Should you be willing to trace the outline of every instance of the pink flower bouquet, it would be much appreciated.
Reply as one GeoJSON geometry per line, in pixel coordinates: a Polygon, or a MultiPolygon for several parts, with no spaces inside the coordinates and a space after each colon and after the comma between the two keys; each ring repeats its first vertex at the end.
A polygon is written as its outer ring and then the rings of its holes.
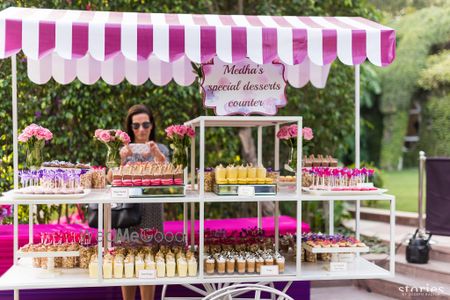
{"type": "MultiPolygon", "coordinates": [[[[290,156],[288,164],[291,168],[295,170],[297,166],[297,149],[298,127],[295,123],[294,125],[289,125],[281,127],[277,133],[277,138],[286,142],[286,143],[290,148],[290,156]]],[[[301,133],[304,140],[308,141],[313,139],[313,130],[308,127],[303,127],[301,133]]]]}
{"type": "Polygon", "coordinates": [[[18,137],[18,141],[24,144],[27,152],[26,157],[26,164],[29,169],[36,169],[40,167],[43,161],[42,154],[42,150],[45,145],[45,142],[51,140],[53,136],[52,132],[48,129],[41,126],[34,124],[30,124],[32,125],[27,126],[18,137]]]}
{"type": "Polygon", "coordinates": [[[106,145],[108,149],[106,164],[107,167],[110,168],[116,167],[120,165],[119,149],[124,145],[128,145],[131,140],[128,134],[122,130],[108,129],[97,129],[94,135],[94,139],[106,145]]]}
{"type": "Polygon", "coordinates": [[[190,144],[191,138],[195,137],[195,132],[193,128],[189,126],[181,125],[171,125],[165,129],[166,135],[171,142],[170,146],[173,151],[172,161],[174,165],[181,165],[183,168],[187,166],[187,148],[190,144]]]}

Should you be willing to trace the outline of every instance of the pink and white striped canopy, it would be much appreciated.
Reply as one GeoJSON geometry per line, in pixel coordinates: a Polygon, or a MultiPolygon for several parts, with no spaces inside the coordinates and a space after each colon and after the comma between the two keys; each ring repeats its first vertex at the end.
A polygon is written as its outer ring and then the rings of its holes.
{"type": "Polygon", "coordinates": [[[106,61],[121,53],[129,61],[147,60],[152,55],[162,62],[171,63],[184,56],[196,63],[203,63],[216,56],[225,62],[232,63],[246,57],[259,64],[269,63],[278,58],[286,65],[296,65],[302,63],[307,57],[313,63],[319,66],[329,65],[337,56],[344,64],[350,65],[361,64],[367,58],[376,66],[386,66],[395,59],[395,30],[360,17],[315,17],[271,16],[214,15],[105,12],[19,8],[12,7],[0,12],[0,58],[5,58],[22,50],[31,59],[39,59],[52,52],[57,53],[61,58],[70,60],[84,57],[88,54],[97,61],[106,61]]]}

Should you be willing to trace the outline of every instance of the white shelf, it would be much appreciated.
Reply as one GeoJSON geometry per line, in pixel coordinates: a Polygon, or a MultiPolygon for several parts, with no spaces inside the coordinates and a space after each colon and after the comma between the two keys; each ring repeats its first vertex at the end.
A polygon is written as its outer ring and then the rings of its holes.
{"type": "Polygon", "coordinates": [[[18,204],[22,205],[37,204],[104,204],[121,202],[119,203],[176,203],[195,202],[199,202],[198,192],[192,191],[187,191],[186,196],[182,197],[162,197],[140,198],[112,198],[109,189],[105,189],[97,190],[93,189],[86,197],[75,199],[16,199],[12,198],[11,193],[7,191],[0,199],[0,204],[18,204]]]}
{"type": "Polygon", "coordinates": [[[308,245],[305,243],[303,243],[302,246],[305,249],[313,253],[362,253],[369,252],[369,247],[330,247],[326,248],[318,247],[312,247],[308,245]]]}
{"type": "MultiPolygon", "coordinates": [[[[77,199],[12,199],[10,192],[6,192],[0,199],[0,204],[18,204],[22,205],[37,204],[93,204],[121,203],[177,203],[200,202],[201,200],[198,191],[192,191],[188,190],[185,197],[162,197],[140,198],[111,198],[109,190],[93,190],[85,197],[77,199]]],[[[264,196],[220,196],[209,192],[204,195],[204,202],[254,202],[277,201],[298,201],[295,192],[280,192],[276,195],[264,196]]],[[[333,200],[342,201],[369,200],[389,201],[394,199],[394,196],[388,194],[376,195],[333,196],[321,196],[311,195],[303,193],[299,198],[303,201],[329,201],[333,200]]]]}
{"type": "Polygon", "coordinates": [[[320,261],[315,263],[302,262],[302,269],[300,277],[304,280],[331,280],[358,279],[385,278],[392,277],[394,276],[389,271],[374,264],[361,257],[356,257],[354,263],[348,263],[348,270],[345,272],[330,272],[325,270],[325,262],[320,261]]]}
{"type": "Polygon", "coordinates": [[[253,282],[263,280],[271,281],[275,282],[280,281],[325,280],[346,279],[359,279],[382,278],[393,277],[390,272],[360,257],[356,257],[355,262],[349,264],[347,272],[329,272],[324,269],[325,262],[310,263],[302,262],[302,270],[300,275],[296,275],[295,264],[292,262],[286,262],[286,268],[284,273],[276,276],[262,276],[258,274],[243,274],[205,275],[204,278],[198,277],[180,277],[148,279],[99,279],[89,278],[87,270],[81,269],[57,269],[62,271],[62,275],[52,278],[46,278],[41,274],[45,274],[45,270],[31,267],[31,258],[22,258],[16,266],[12,266],[0,279],[0,290],[9,290],[17,288],[24,289],[59,288],[82,287],[100,287],[111,286],[144,285],[183,284],[195,284],[215,282],[253,282]]]}
{"type": "Polygon", "coordinates": [[[24,258],[26,257],[30,258],[43,257],[54,257],[52,258],[61,257],[76,257],[80,256],[80,252],[78,251],[64,251],[44,252],[25,252],[17,251],[18,257],[24,258]]]}
{"type": "Polygon", "coordinates": [[[200,127],[200,121],[204,119],[205,127],[245,127],[268,126],[273,126],[277,124],[280,125],[288,123],[292,123],[300,121],[303,118],[292,116],[272,116],[268,117],[264,116],[222,116],[218,117],[214,116],[201,116],[190,121],[183,123],[186,125],[190,125],[196,127],[200,127]]]}

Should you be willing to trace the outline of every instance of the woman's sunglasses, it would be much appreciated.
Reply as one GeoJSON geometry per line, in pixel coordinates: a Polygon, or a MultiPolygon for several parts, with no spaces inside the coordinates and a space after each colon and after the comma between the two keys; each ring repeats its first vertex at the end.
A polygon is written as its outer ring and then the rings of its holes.
{"type": "Polygon", "coordinates": [[[145,129],[146,129],[150,128],[152,124],[149,122],[144,122],[142,123],[132,123],[132,127],[134,130],[138,130],[141,126],[145,129]]]}

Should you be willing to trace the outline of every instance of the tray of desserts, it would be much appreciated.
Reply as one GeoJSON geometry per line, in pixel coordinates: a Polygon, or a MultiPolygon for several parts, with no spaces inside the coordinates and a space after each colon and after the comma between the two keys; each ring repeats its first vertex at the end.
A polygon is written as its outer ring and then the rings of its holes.
{"type": "Polygon", "coordinates": [[[344,196],[367,195],[380,195],[388,191],[386,190],[388,189],[370,188],[355,187],[339,188],[324,189],[311,187],[309,188],[303,188],[302,190],[309,194],[317,196],[344,196]]]}
{"type": "Polygon", "coordinates": [[[27,199],[31,200],[36,199],[56,200],[67,199],[79,199],[84,197],[90,194],[91,190],[89,189],[79,189],[75,191],[70,190],[62,192],[57,189],[46,189],[39,186],[34,187],[29,187],[11,191],[10,194],[13,199],[27,199]]]}
{"type": "Polygon", "coordinates": [[[117,168],[112,168],[112,187],[134,187],[167,186],[184,185],[184,174],[181,166],[175,166],[169,163],[160,164],[153,162],[133,162],[117,168]]]}
{"type": "Polygon", "coordinates": [[[321,244],[316,246],[311,244],[303,243],[302,246],[304,249],[313,253],[362,253],[369,252],[370,248],[366,246],[361,243],[361,245],[353,246],[342,246],[342,247],[334,244],[328,243],[330,244],[321,244]]]}
{"type": "Polygon", "coordinates": [[[261,166],[257,167],[252,165],[242,166],[229,165],[226,167],[219,165],[214,169],[215,175],[215,183],[213,187],[213,190],[216,194],[221,195],[237,196],[242,194],[249,195],[277,195],[277,187],[273,177],[267,176],[267,169],[261,166]]]}
{"type": "Polygon", "coordinates": [[[388,190],[374,187],[373,183],[369,181],[373,176],[375,170],[363,168],[340,168],[318,167],[311,167],[313,168],[303,170],[304,173],[309,175],[311,183],[308,187],[304,187],[302,190],[310,194],[320,196],[331,196],[340,195],[344,196],[365,195],[379,195],[384,193],[388,190]]]}
{"type": "Polygon", "coordinates": [[[81,177],[85,172],[84,170],[62,169],[55,170],[41,169],[39,170],[21,170],[19,173],[21,187],[10,192],[13,199],[76,199],[84,197],[90,193],[90,189],[85,189],[81,184],[81,177]]]}

